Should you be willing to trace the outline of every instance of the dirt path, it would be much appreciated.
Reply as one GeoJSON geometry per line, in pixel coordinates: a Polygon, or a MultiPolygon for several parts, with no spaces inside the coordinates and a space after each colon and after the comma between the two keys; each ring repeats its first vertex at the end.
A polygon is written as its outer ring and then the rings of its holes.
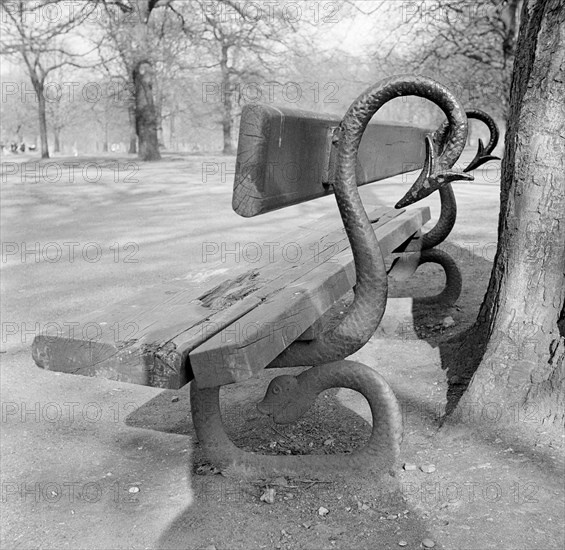
{"type": "MultiPolygon", "coordinates": [[[[28,350],[35,333],[53,320],[63,326],[90,309],[130,296],[153,283],[209,269],[228,269],[233,258],[209,258],[209,265],[202,265],[203,241],[227,244],[272,240],[299,219],[315,218],[336,208],[331,198],[246,221],[231,213],[229,170],[234,160],[221,157],[187,157],[146,165],[126,182],[112,158],[91,160],[103,166],[100,181],[21,182],[21,172],[2,178],[2,241],[13,245],[2,260],[2,526],[2,548],[313,548],[399,548],[422,549],[422,541],[447,549],[556,549],[564,547],[563,445],[548,442],[534,415],[491,408],[470,413],[492,417],[492,430],[475,433],[468,429],[437,430],[445,401],[445,375],[441,367],[444,340],[472,323],[486,287],[494,250],[498,194],[496,169],[480,171],[476,182],[456,188],[460,215],[454,234],[444,249],[455,256],[463,270],[464,290],[457,307],[447,311],[420,307],[411,300],[424,287],[429,294],[441,288],[441,277],[429,267],[422,269],[408,286],[392,285],[389,311],[378,333],[355,357],[384,374],[401,402],[405,426],[401,464],[408,463],[386,487],[368,479],[345,478],[328,485],[302,480],[270,480],[268,487],[275,490],[272,505],[260,499],[268,483],[238,483],[211,473],[200,454],[189,417],[188,389],[172,392],[42,371],[34,366],[28,350]],[[514,414],[516,430],[498,433],[500,414],[514,414]],[[103,252],[91,263],[82,253],[88,243],[96,243],[103,252]],[[532,444],[519,435],[524,424],[539,430],[532,444]],[[22,243],[39,244],[36,252],[22,256],[22,243]],[[54,262],[47,256],[59,250],[48,243],[60,244],[63,255],[54,262]],[[64,242],[77,243],[74,256],[65,253],[64,242]],[[450,315],[455,324],[445,329],[442,322],[450,315]],[[217,175],[203,175],[215,168],[217,175]]],[[[370,431],[365,400],[347,389],[326,393],[296,427],[273,426],[256,415],[253,406],[275,372],[247,384],[227,387],[224,412],[234,440],[244,447],[271,452],[336,452],[360,445],[370,431]]],[[[388,202],[409,184],[395,181],[362,188],[362,194],[388,202]]],[[[126,158],[120,166],[131,171],[126,158]]]]}

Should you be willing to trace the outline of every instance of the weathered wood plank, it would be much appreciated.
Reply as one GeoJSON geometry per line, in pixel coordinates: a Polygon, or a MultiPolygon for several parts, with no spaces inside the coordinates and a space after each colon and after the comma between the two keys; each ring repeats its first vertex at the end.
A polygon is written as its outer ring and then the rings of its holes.
{"type": "MultiPolygon", "coordinates": [[[[295,262],[273,262],[267,257],[249,270],[249,265],[240,265],[231,270],[229,279],[225,274],[216,275],[203,281],[181,280],[149,289],[131,299],[118,303],[113,307],[93,312],[73,325],[73,334],[41,335],[36,337],[32,345],[32,353],[35,361],[41,367],[62,372],[101,377],[150,386],[175,389],[187,383],[192,377],[186,359],[189,352],[257,306],[270,293],[280,288],[275,281],[289,271],[296,277],[316,264],[338,252],[341,248],[327,245],[340,240],[342,249],[347,246],[339,214],[335,212],[320,219],[304,224],[298,229],[281,238],[281,243],[298,242],[305,253],[295,262]]],[[[383,207],[373,208],[369,215],[370,219],[388,220],[402,212],[383,207]]]]}
{"type": "MultiPolygon", "coordinates": [[[[421,240],[422,232],[420,230],[412,235],[392,252],[390,258],[385,257],[385,261],[389,266],[387,271],[388,275],[398,281],[404,281],[414,274],[419,264],[420,254],[422,239],[421,240]],[[409,245],[415,252],[407,253],[403,252],[409,245]]],[[[350,300],[346,296],[339,300],[321,317],[300,336],[298,340],[308,341],[313,339],[319,334],[323,332],[333,325],[339,322],[339,318],[344,315],[348,307],[350,300]]]]}
{"type": "MultiPolygon", "coordinates": [[[[265,297],[260,304],[233,324],[220,332],[189,353],[191,367],[200,387],[209,387],[237,382],[254,375],[267,365],[307,329],[327,312],[334,303],[345,295],[355,285],[355,274],[351,250],[346,246],[334,254],[329,255],[310,269],[305,269],[299,278],[288,273],[276,282],[280,289],[274,292],[267,290],[260,294],[265,297]]],[[[383,255],[389,254],[416,233],[430,218],[429,208],[414,209],[379,226],[375,230],[383,255]]]]}
{"type": "MultiPolygon", "coordinates": [[[[183,357],[169,343],[172,338],[192,328],[197,330],[204,320],[214,315],[223,315],[223,321],[228,324],[260,303],[248,296],[234,307],[200,299],[206,297],[210,284],[177,284],[156,286],[129,300],[118,303],[115,307],[87,316],[73,324],[73,334],[42,335],[36,336],[32,345],[32,355],[38,366],[50,370],[87,376],[97,376],[132,383],[157,387],[180,387],[188,381],[189,373],[185,372],[183,357]]],[[[245,293],[249,285],[236,278],[231,287],[231,293],[245,293]]]]}
{"type": "MultiPolygon", "coordinates": [[[[349,243],[341,222],[333,219],[333,231],[319,232],[316,227],[309,230],[307,236],[293,234],[293,242],[299,243],[300,247],[304,253],[294,261],[276,262],[269,263],[253,271],[257,284],[257,288],[241,302],[241,307],[246,300],[253,300],[254,307],[262,304],[272,296],[298,281],[325,262],[331,262],[333,257],[349,248],[349,243]]],[[[246,311],[242,309],[242,313],[235,318],[231,314],[232,308],[209,317],[202,324],[193,326],[178,336],[171,339],[168,344],[175,347],[176,351],[186,358],[190,352],[222,330],[237,330],[237,321],[246,311]]],[[[393,222],[396,218],[401,216],[402,211],[380,207],[369,212],[369,219],[374,221],[374,228],[393,222]]]]}
{"type": "MultiPolygon", "coordinates": [[[[341,120],[339,116],[261,105],[246,105],[243,110],[241,119],[232,207],[240,216],[249,217],[333,193],[332,185],[332,169],[330,165],[332,135],[341,120]]],[[[357,178],[359,186],[422,167],[425,159],[425,137],[431,130],[396,124],[370,123],[363,136],[358,155],[357,178]]]]}

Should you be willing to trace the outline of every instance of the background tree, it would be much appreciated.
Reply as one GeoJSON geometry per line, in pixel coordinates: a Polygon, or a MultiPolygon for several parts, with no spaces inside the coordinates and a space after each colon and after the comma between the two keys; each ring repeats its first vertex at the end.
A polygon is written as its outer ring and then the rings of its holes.
{"type": "Polygon", "coordinates": [[[202,0],[195,0],[191,5],[192,10],[196,5],[201,16],[200,20],[195,19],[195,27],[192,34],[204,61],[200,67],[206,69],[206,79],[203,83],[202,94],[203,101],[220,104],[220,118],[223,134],[223,154],[234,154],[233,133],[235,121],[240,112],[239,105],[248,98],[254,100],[269,92],[276,83],[272,77],[283,64],[288,51],[289,35],[295,32],[296,28],[291,17],[279,7],[274,9],[266,10],[251,9],[247,6],[231,2],[221,3],[213,3],[202,0]]]}
{"type": "MultiPolygon", "coordinates": [[[[140,160],[157,160],[161,158],[157,134],[158,124],[154,98],[155,73],[152,53],[156,37],[153,25],[152,15],[158,7],[170,7],[170,1],[156,0],[103,0],[104,13],[99,22],[106,38],[105,47],[99,50],[105,67],[110,68],[120,67],[120,73],[130,85],[132,93],[132,102],[130,106],[130,119],[137,137],[137,145],[130,143],[130,153],[137,149],[140,160]]],[[[111,72],[109,76],[115,76],[116,72],[111,72]]]]}
{"type": "Polygon", "coordinates": [[[80,25],[93,11],[94,5],[87,3],[80,4],[67,2],[60,0],[42,0],[35,2],[29,2],[25,0],[1,0],[0,27],[2,37],[0,42],[1,54],[15,58],[19,57],[23,61],[37,98],[39,129],[42,158],[49,158],[45,89],[46,80],[50,73],[66,65],[82,66],[78,61],[87,54],[77,50],[68,39],[70,33],[80,25]]]}
{"type": "Polygon", "coordinates": [[[37,103],[35,93],[30,87],[29,91],[33,97],[28,97],[26,86],[29,79],[25,71],[17,66],[5,71],[1,79],[2,99],[0,103],[0,117],[1,123],[0,127],[1,133],[0,140],[6,147],[15,141],[18,145],[24,143],[37,145],[38,128],[37,121],[37,103]]]}
{"type": "Polygon", "coordinates": [[[53,137],[53,153],[60,153],[63,147],[62,138],[63,132],[83,126],[87,118],[86,102],[84,98],[85,87],[81,87],[82,81],[77,69],[73,71],[63,65],[50,71],[45,81],[43,94],[46,102],[46,111],[47,125],[53,137]]]}
{"type": "Polygon", "coordinates": [[[396,18],[397,23],[391,34],[396,38],[389,48],[381,48],[375,54],[383,63],[390,64],[391,56],[401,63],[400,69],[404,72],[416,72],[428,74],[449,86],[464,104],[483,108],[503,120],[508,114],[510,84],[522,0],[414,0],[400,3],[383,2],[378,12],[396,18]]]}
{"type": "MultiPolygon", "coordinates": [[[[90,105],[90,109],[98,125],[102,144],[101,148],[104,153],[110,151],[111,142],[118,141],[129,142],[130,148],[132,136],[130,132],[129,119],[130,108],[132,100],[130,91],[125,88],[124,81],[117,79],[111,79],[105,78],[100,81],[100,85],[103,92],[100,101],[90,105]]],[[[136,144],[136,137],[134,134],[133,139],[136,144]]]]}
{"type": "Polygon", "coordinates": [[[133,94],[131,117],[138,140],[139,158],[146,160],[156,160],[160,159],[159,146],[164,92],[166,84],[161,77],[171,73],[174,66],[187,68],[186,55],[199,33],[204,32],[202,24],[212,8],[219,14],[224,7],[231,9],[238,17],[243,18],[240,2],[225,0],[214,2],[167,0],[102,0],[106,16],[101,21],[101,28],[107,38],[106,47],[101,50],[106,66],[111,66],[111,60],[117,61],[121,68],[121,74],[127,74],[133,94]]]}
{"type": "Polygon", "coordinates": [[[562,429],[565,418],[565,245],[565,0],[524,0],[511,87],[508,123],[502,172],[498,246],[488,288],[476,323],[458,346],[449,370],[453,381],[450,391],[448,408],[463,419],[476,418],[470,413],[493,401],[524,419],[524,407],[530,416],[541,420],[546,427],[554,426],[562,429]]]}

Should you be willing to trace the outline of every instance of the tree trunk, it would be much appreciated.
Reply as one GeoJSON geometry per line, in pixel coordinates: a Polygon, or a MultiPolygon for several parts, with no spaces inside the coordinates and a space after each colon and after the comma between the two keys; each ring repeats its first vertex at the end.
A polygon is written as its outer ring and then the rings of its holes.
{"type": "Polygon", "coordinates": [[[231,134],[231,116],[224,112],[222,121],[223,135],[223,154],[230,155],[235,154],[235,150],[232,143],[231,134]]]}
{"type": "Polygon", "coordinates": [[[165,145],[163,133],[162,102],[163,103],[162,93],[158,85],[157,90],[155,97],[155,112],[157,128],[157,132],[158,146],[161,148],[165,148],[165,145]]]}
{"type": "Polygon", "coordinates": [[[231,88],[230,75],[228,65],[228,47],[223,45],[221,52],[220,66],[222,75],[222,102],[223,106],[222,115],[223,143],[223,153],[229,155],[235,154],[235,149],[232,142],[232,136],[231,136],[233,111],[232,92],[231,88]]]}
{"type": "Polygon", "coordinates": [[[137,154],[137,136],[136,127],[135,106],[133,102],[128,108],[128,112],[130,127],[130,135],[128,153],[131,154],[137,154]]]}
{"type": "Polygon", "coordinates": [[[169,130],[169,145],[170,149],[174,151],[178,151],[178,143],[176,137],[176,114],[175,116],[176,105],[170,115],[169,130]]]}
{"type": "Polygon", "coordinates": [[[60,153],[60,129],[56,127],[53,129],[54,145],[54,153],[60,153]]]}
{"type": "Polygon", "coordinates": [[[38,99],[38,107],[39,129],[41,148],[41,158],[50,158],[49,152],[46,113],[46,103],[44,93],[44,88],[43,81],[32,77],[32,83],[38,99]]]}
{"type": "MultiPolygon", "coordinates": [[[[477,322],[459,352],[460,374],[464,380],[472,375],[469,386],[456,405],[453,415],[458,419],[471,421],[492,420],[496,413],[498,422],[536,421],[538,425],[562,427],[565,417],[565,341],[563,331],[565,288],[565,107],[565,0],[524,0],[512,82],[502,173],[498,247],[488,288],[477,322]],[[484,417],[485,408],[490,408],[488,419],[484,417]]],[[[462,388],[451,387],[455,402],[462,388]]]]}
{"type": "Polygon", "coordinates": [[[106,112],[106,115],[104,119],[104,138],[102,150],[104,152],[108,152],[109,150],[109,125],[108,116],[106,112]]]}
{"type": "Polygon", "coordinates": [[[158,142],[156,113],[153,95],[153,83],[154,75],[153,68],[150,61],[146,60],[141,60],[135,66],[133,70],[133,79],[135,90],[135,108],[136,130],[137,136],[139,140],[139,159],[147,161],[161,159],[158,142]]]}

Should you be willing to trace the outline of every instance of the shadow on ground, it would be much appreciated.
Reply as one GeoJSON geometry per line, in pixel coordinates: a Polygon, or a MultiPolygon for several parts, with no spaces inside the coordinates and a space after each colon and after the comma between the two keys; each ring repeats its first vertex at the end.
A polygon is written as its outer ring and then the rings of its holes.
{"type": "MultiPolygon", "coordinates": [[[[216,475],[200,475],[198,471],[206,472],[206,461],[195,442],[193,482],[197,501],[178,515],[160,538],[159,548],[186,548],[188,532],[204,546],[213,542],[217,548],[230,547],[330,548],[367,547],[379,540],[383,548],[396,548],[400,539],[409,540],[408,548],[418,548],[424,537],[439,539],[448,547],[471,548],[558,548],[563,537],[562,529],[540,529],[535,518],[553,508],[555,499],[563,495],[553,487],[563,470],[553,447],[523,445],[512,433],[500,432],[494,415],[492,430],[475,431],[467,426],[441,428],[449,392],[448,379],[452,377],[453,357],[451,341],[473,325],[492,267],[491,261],[451,242],[447,250],[459,262],[463,276],[463,291],[455,307],[435,306],[421,302],[418,297],[440,294],[445,281],[440,267],[426,264],[406,283],[390,285],[390,304],[397,307],[405,297],[411,305],[409,319],[398,317],[388,320],[388,327],[395,327],[392,335],[377,334],[354,358],[379,369],[392,386],[402,407],[405,429],[402,462],[414,463],[415,471],[400,470],[395,491],[384,494],[377,483],[351,477],[328,486],[277,488],[277,500],[272,506],[259,501],[266,483],[244,484],[216,475]],[[317,515],[320,505],[332,511],[325,519],[317,515]],[[433,464],[435,473],[424,473],[420,467],[433,464]],[[454,326],[444,327],[444,318],[453,317],[454,326]],[[230,525],[228,531],[218,525],[230,525]]],[[[363,444],[370,432],[368,405],[360,395],[346,390],[327,392],[317,400],[315,408],[291,428],[278,426],[259,416],[254,406],[262,397],[270,379],[282,372],[265,371],[260,378],[224,388],[223,415],[230,437],[242,448],[264,453],[307,452],[314,453],[343,452],[363,444]]],[[[193,436],[188,392],[185,388],[177,392],[165,391],[129,416],[127,425],[193,436]]]]}
{"type": "MultiPolygon", "coordinates": [[[[391,477],[386,484],[379,481],[346,474],[329,484],[297,479],[285,480],[283,486],[276,485],[284,478],[275,479],[276,498],[272,505],[259,500],[269,481],[244,482],[216,475],[200,451],[190,416],[190,397],[186,387],[178,391],[164,391],[128,416],[128,426],[193,436],[193,485],[195,503],[184,510],[172,521],[160,538],[158,548],[203,548],[212,543],[217,548],[367,548],[379,541],[379,548],[395,548],[402,539],[415,549],[428,534],[426,526],[403,497],[398,481],[391,477]],[[325,518],[317,513],[321,505],[330,511],[325,518]]],[[[257,378],[222,388],[222,414],[227,431],[235,444],[246,450],[267,454],[319,454],[347,452],[365,444],[370,434],[370,423],[334,398],[338,390],[326,391],[298,423],[286,426],[276,425],[257,411],[255,405],[263,396],[270,380],[281,373],[298,374],[296,369],[278,369],[264,372],[257,378]]]]}

